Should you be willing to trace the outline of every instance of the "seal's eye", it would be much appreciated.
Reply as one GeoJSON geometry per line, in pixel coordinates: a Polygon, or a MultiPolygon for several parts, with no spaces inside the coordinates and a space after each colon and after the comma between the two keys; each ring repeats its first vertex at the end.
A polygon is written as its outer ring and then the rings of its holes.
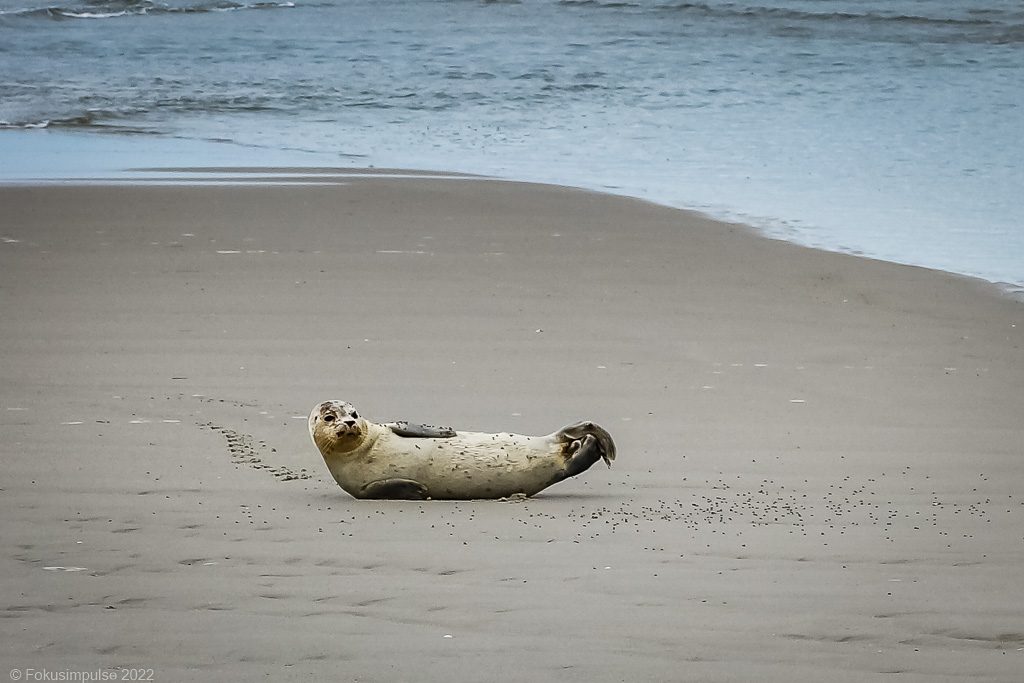
{"type": "Polygon", "coordinates": [[[329,423],[334,421],[335,417],[332,415],[328,415],[323,418],[324,421],[329,423]]]}
{"type": "Polygon", "coordinates": [[[351,417],[357,419],[359,418],[358,413],[354,411],[351,413],[351,417]]]}

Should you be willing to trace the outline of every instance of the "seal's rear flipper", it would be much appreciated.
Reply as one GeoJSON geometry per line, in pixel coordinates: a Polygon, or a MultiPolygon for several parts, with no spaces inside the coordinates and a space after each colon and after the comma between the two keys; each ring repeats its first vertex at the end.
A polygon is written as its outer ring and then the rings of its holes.
{"type": "Polygon", "coordinates": [[[572,462],[582,455],[586,447],[586,437],[592,437],[594,443],[589,447],[596,450],[592,460],[583,468],[566,476],[573,476],[583,471],[596,461],[598,457],[603,458],[609,468],[616,455],[616,450],[614,442],[610,434],[597,424],[587,421],[582,421],[562,428],[556,435],[561,442],[581,440],[580,450],[572,457],[572,462]]]}
{"type": "Polygon", "coordinates": [[[427,490],[425,486],[413,480],[397,478],[390,478],[371,482],[362,488],[362,498],[401,500],[423,500],[427,498],[427,490]]]}
{"type": "Polygon", "coordinates": [[[575,476],[587,470],[603,456],[602,451],[596,438],[592,434],[588,434],[579,441],[579,447],[575,454],[565,463],[565,477],[567,478],[575,476]]]}
{"type": "Polygon", "coordinates": [[[385,424],[398,436],[410,438],[451,438],[456,436],[456,431],[449,427],[438,427],[406,422],[408,421],[400,421],[385,424]]]}

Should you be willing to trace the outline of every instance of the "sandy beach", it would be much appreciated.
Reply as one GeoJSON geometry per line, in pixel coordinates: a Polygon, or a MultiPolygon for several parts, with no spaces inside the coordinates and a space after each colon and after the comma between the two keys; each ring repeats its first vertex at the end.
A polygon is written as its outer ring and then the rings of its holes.
{"type": "Polygon", "coordinates": [[[320,174],[320,184],[213,184],[196,174],[194,184],[0,186],[0,514],[2,518],[0,660],[7,671],[96,672],[160,681],[289,680],[318,681],[880,681],[1020,683],[1024,661],[1024,308],[986,284],[933,271],[801,248],[684,211],[567,188],[408,173],[320,174]],[[600,423],[615,436],[619,459],[522,502],[382,502],[354,500],[334,483],[305,430],[311,406],[329,398],[349,399],[371,421],[412,420],[464,429],[544,434],[582,418],[600,423]]]}

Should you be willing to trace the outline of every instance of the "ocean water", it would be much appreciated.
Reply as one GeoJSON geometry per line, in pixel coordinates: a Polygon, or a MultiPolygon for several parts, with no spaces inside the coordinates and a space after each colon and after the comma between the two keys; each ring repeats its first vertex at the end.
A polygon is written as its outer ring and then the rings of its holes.
{"type": "Polygon", "coordinates": [[[0,0],[0,180],[101,174],[127,158],[116,150],[142,150],[147,166],[182,165],[183,157],[202,161],[198,143],[217,140],[217,165],[286,161],[331,166],[381,166],[467,172],[606,190],[751,223],[768,234],[798,243],[975,276],[1024,291],[1024,4],[1018,0],[519,0],[0,0]],[[71,155],[82,133],[101,151],[71,155]]]}

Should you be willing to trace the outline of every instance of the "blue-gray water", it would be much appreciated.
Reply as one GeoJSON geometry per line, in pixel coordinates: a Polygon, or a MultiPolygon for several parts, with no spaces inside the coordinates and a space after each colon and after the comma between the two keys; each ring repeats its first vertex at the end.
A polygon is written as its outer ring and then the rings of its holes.
{"type": "Polygon", "coordinates": [[[753,223],[767,233],[805,244],[952,271],[1024,288],[1024,4],[1018,0],[763,0],[683,2],[676,0],[524,0],[513,2],[467,0],[0,0],[0,180],[41,174],[33,145],[43,153],[53,145],[52,130],[158,135],[146,165],[181,164],[183,152],[170,153],[166,139],[231,141],[224,156],[250,163],[308,150],[322,165],[367,165],[461,171],[608,190],[753,223]]]}

